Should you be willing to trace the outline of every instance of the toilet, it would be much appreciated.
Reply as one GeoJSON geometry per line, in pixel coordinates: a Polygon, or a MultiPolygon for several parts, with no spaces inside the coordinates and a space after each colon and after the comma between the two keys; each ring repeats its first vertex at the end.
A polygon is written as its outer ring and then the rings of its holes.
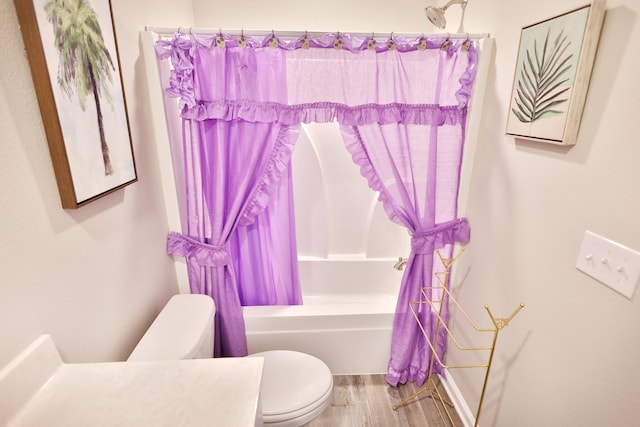
{"type": "MultiPolygon", "coordinates": [[[[305,425],[317,417],[328,406],[332,394],[333,378],[328,366],[318,358],[301,352],[286,350],[274,350],[252,354],[247,357],[264,357],[264,363],[261,394],[262,419],[265,426],[276,427],[297,427],[305,425]]],[[[126,361],[176,360],[213,357],[213,326],[215,307],[212,299],[206,295],[188,294],[178,294],[171,298],[141,339],[126,361]]]]}
{"type": "Polygon", "coordinates": [[[296,427],[305,425],[321,414],[328,405],[332,394],[333,382],[332,374],[326,364],[316,357],[300,352],[285,350],[271,350],[250,355],[249,357],[264,357],[263,379],[261,392],[263,421],[265,426],[296,427]]]}

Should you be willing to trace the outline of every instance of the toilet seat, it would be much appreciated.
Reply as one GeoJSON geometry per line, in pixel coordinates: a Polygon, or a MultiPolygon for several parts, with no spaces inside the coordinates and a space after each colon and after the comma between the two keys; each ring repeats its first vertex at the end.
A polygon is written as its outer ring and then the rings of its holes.
{"type": "Polygon", "coordinates": [[[285,350],[275,350],[253,354],[249,356],[264,358],[263,380],[261,389],[263,421],[265,425],[292,426],[300,426],[312,420],[322,412],[329,403],[333,385],[333,377],[327,365],[316,357],[300,352],[285,350]]]}

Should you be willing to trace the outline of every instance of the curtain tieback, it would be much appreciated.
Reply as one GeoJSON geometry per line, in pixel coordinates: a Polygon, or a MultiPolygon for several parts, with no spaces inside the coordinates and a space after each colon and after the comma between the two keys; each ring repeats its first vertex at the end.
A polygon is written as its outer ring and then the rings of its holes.
{"type": "Polygon", "coordinates": [[[461,243],[465,243],[469,241],[470,237],[470,227],[466,218],[460,218],[455,220],[439,224],[430,229],[413,233],[411,240],[411,249],[414,254],[431,254],[436,249],[442,248],[448,244],[461,243]]]}
{"type": "Polygon", "coordinates": [[[167,254],[183,256],[187,258],[193,258],[200,266],[223,267],[230,263],[230,258],[228,249],[226,244],[217,246],[201,242],[191,237],[175,232],[171,232],[167,239],[167,254]]]}

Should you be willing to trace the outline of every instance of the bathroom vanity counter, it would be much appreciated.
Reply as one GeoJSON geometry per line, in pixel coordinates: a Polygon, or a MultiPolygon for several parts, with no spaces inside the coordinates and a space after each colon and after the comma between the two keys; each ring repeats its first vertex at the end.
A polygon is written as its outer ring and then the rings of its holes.
{"type": "Polygon", "coordinates": [[[0,425],[13,427],[32,426],[165,426],[169,427],[184,426],[251,426],[262,425],[259,399],[263,365],[263,358],[230,358],[166,361],[63,364],[51,337],[43,335],[0,372],[0,425]]]}

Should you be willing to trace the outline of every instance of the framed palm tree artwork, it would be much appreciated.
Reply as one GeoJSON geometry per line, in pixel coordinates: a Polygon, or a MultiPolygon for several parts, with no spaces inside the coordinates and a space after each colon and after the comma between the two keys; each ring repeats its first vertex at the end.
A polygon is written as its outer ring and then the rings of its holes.
{"type": "Polygon", "coordinates": [[[595,0],[589,4],[535,24],[522,28],[508,115],[506,134],[518,138],[538,141],[561,145],[573,145],[577,142],[580,123],[585,102],[605,11],[605,0],[595,0]]]}
{"type": "Polygon", "coordinates": [[[112,15],[110,0],[14,0],[28,58],[63,208],[75,209],[137,181],[137,176],[112,15]]]}

